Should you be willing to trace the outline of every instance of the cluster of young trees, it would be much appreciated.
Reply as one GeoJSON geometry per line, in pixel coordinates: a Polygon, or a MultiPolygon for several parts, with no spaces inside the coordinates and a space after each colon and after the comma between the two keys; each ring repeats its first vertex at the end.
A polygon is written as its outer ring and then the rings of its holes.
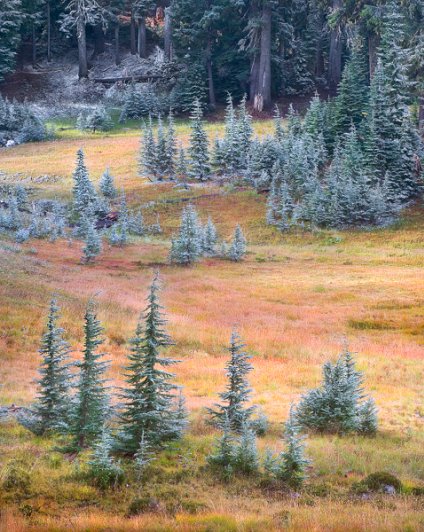
{"type": "Polygon", "coordinates": [[[209,257],[218,256],[222,258],[228,258],[234,262],[238,262],[242,260],[246,253],[246,241],[241,227],[237,224],[232,241],[229,245],[223,240],[219,245],[217,229],[211,218],[209,217],[206,224],[202,224],[195,208],[191,204],[182,210],[180,228],[178,234],[172,238],[170,257],[171,262],[187,266],[192,264],[204,256],[209,257]]]}
{"type": "MultiPolygon", "coordinates": [[[[114,456],[123,455],[133,458],[138,473],[142,474],[158,450],[169,442],[180,439],[189,425],[182,389],[174,383],[175,375],[168,370],[178,362],[165,356],[164,351],[174,343],[165,330],[166,322],[159,299],[160,282],[156,275],[149,289],[146,308],[140,317],[134,335],[129,342],[128,360],[124,369],[125,385],[118,390],[117,401],[112,401],[107,375],[109,364],[102,350],[105,335],[92,300],[88,303],[84,318],[84,341],[81,361],[70,360],[71,349],[64,330],[59,325],[60,311],[55,297],[50,304],[46,330],[42,337],[40,351],[42,359],[37,399],[32,408],[21,413],[18,420],[37,435],[61,435],[65,449],[77,451],[92,448],[92,457],[89,463],[89,474],[99,486],[105,488],[123,479],[123,471],[114,456]]],[[[297,407],[292,406],[284,432],[285,450],[276,456],[268,448],[262,458],[257,448],[256,436],[266,434],[269,421],[251,401],[252,390],[247,375],[254,369],[238,333],[233,330],[228,350],[230,355],[226,370],[227,386],[220,396],[221,401],[207,410],[208,421],[222,432],[213,451],[207,458],[209,464],[227,477],[234,474],[263,475],[268,481],[281,482],[298,489],[306,478],[306,470],[309,462],[304,453],[304,430],[343,434],[354,432],[371,436],[377,431],[377,412],[373,400],[365,396],[362,385],[362,374],[356,369],[353,355],[346,349],[335,363],[327,362],[323,367],[324,381],[323,386],[304,395],[297,407]]]]}
{"type": "Polygon", "coordinates": [[[90,300],[84,316],[84,344],[81,361],[76,362],[70,361],[70,347],[65,338],[65,331],[58,326],[59,308],[55,299],[51,301],[46,330],[43,336],[40,351],[42,358],[37,400],[30,412],[23,412],[19,421],[36,434],[59,434],[65,437],[67,449],[79,451],[90,446],[94,448],[91,471],[96,480],[110,482],[120,476],[120,471],[112,456],[112,451],[134,457],[140,466],[142,455],[151,447],[157,449],[167,442],[181,438],[187,423],[183,396],[179,387],[174,384],[175,375],[166,369],[178,362],[162,355],[165,348],[173,344],[164,327],[166,323],[159,300],[159,281],[156,276],[150,287],[145,311],[141,314],[134,336],[130,341],[130,348],[125,373],[125,386],[119,390],[119,407],[113,404],[106,375],[109,365],[101,348],[104,341],[102,327],[97,315],[94,303],[90,300]]]}
{"type": "Polygon", "coordinates": [[[0,229],[9,232],[13,234],[16,242],[21,243],[26,241],[31,238],[48,238],[52,241],[64,236],[66,231],[66,206],[60,202],[53,200],[37,202],[30,202],[27,191],[24,186],[18,185],[14,187],[6,187],[2,192],[2,199],[0,202],[0,229]]]}
{"type": "MultiPolygon", "coordinates": [[[[267,222],[285,231],[292,226],[327,226],[340,228],[356,225],[360,226],[385,225],[394,219],[402,206],[420,194],[423,184],[422,160],[424,156],[424,146],[414,122],[409,103],[411,83],[408,78],[408,54],[404,47],[404,21],[392,11],[384,11],[381,26],[381,42],[375,51],[376,56],[371,81],[367,75],[363,43],[359,38],[353,41],[336,97],[327,101],[321,100],[317,94],[311,101],[303,121],[290,106],[284,127],[277,108],[275,134],[261,140],[252,138],[251,118],[247,110],[245,97],[235,111],[231,96],[227,97],[224,138],[215,140],[212,154],[202,120],[202,111],[199,99],[195,100],[192,111],[188,164],[183,150],[179,157],[188,176],[202,181],[211,178],[215,173],[245,178],[258,189],[268,191],[267,222]]],[[[143,166],[149,175],[175,175],[176,166],[174,129],[170,127],[167,141],[159,120],[158,139],[155,144],[151,121],[145,135],[143,147],[143,166]]]]}
{"type": "Polygon", "coordinates": [[[0,146],[8,146],[28,142],[45,140],[54,134],[47,129],[44,123],[36,113],[31,109],[27,103],[20,103],[16,101],[10,101],[0,95],[0,146]]]}

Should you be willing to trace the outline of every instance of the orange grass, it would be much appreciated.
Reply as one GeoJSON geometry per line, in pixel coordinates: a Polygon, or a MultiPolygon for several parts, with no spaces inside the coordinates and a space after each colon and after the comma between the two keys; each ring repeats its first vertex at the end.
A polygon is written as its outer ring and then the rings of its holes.
{"type": "MultiPolygon", "coordinates": [[[[207,185],[195,187],[189,192],[178,192],[169,185],[152,185],[135,176],[138,138],[133,136],[61,141],[17,147],[0,155],[0,168],[8,173],[23,172],[36,176],[46,174],[62,176],[56,183],[34,183],[39,196],[69,196],[76,147],[85,145],[88,165],[96,179],[108,163],[135,207],[154,200],[159,202],[145,214],[152,221],[159,211],[164,232],[159,238],[135,239],[125,250],[107,247],[93,266],[80,265],[81,243],[32,241],[20,247],[19,253],[0,240],[0,383],[0,403],[29,403],[34,397],[38,341],[43,329],[48,301],[52,293],[58,293],[63,310],[63,323],[78,358],[81,345],[82,316],[87,299],[96,293],[100,316],[107,332],[105,348],[112,361],[110,376],[114,385],[120,384],[126,352],[125,343],[133,332],[153,273],[160,268],[164,289],[162,296],[169,321],[169,330],[177,343],[169,353],[183,362],[176,367],[178,382],[184,385],[193,418],[193,437],[203,437],[197,426],[201,408],[211,405],[224,385],[225,348],[232,328],[237,326],[253,357],[254,372],[251,377],[255,401],[260,404],[275,426],[266,442],[278,449],[279,424],[285,419],[289,406],[307,389],[319,383],[322,362],[337,355],[345,338],[358,354],[359,367],[365,372],[365,385],[378,402],[381,432],[375,443],[364,440],[312,437],[308,443],[316,465],[328,481],[343,484],[339,476],[353,468],[359,475],[386,468],[410,482],[424,482],[423,424],[424,332],[424,228],[423,211],[419,208],[409,210],[404,221],[392,228],[370,232],[353,231],[280,234],[264,223],[265,199],[252,191],[207,185]],[[247,259],[239,264],[209,258],[188,269],[168,265],[169,237],[177,227],[182,203],[164,204],[163,199],[190,195],[204,220],[210,213],[223,236],[229,238],[237,221],[243,225],[250,243],[247,259]]],[[[419,512],[412,500],[397,500],[389,511],[385,506],[341,504],[337,501],[318,502],[314,510],[290,503],[288,528],[307,530],[341,530],[349,518],[349,530],[395,530],[420,527],[419,512]]],[[[259,496],[256,510],[248,510],[242,496],[228,502],[215,490],[213,512],[236,518],[238,530],[279,529],[273,516],[288,505],[275,504],[267,513],[269,524],[245,525],[246,517],[262,518],[264,499],[259,496]]],[[[210,530],[193,522],[148,516],[126,521],[114,516],[113,530],[151,529],[210,530]]],[[[102,531],[111,514],[94,513],[61,518],[60,525],[102,531]]],[[[20,530],[20,519],[8,512],[2,520],[15,520],[12,529],[20,530]]],[[[48,516],[38,525],[45,531],[54,525],[48,516]]]]}

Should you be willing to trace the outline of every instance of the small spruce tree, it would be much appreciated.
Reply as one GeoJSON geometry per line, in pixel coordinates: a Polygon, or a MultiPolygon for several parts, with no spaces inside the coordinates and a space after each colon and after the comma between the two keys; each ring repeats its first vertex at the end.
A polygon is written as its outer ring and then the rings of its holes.
{"type": "Polygon", "coordinates": [[[115,461],[111,455],[113,445],[113,441],[109,429],[105,426],[104,426],[99,439],[94,443],[92,456],[88,463],[89,468],[88,475],[95,485],[102,489],[106,489],[111,487],[115,487],[123,481],[124,477],[124,473],[119,464],[115,461]]]}
{"type": "Polygon", "coordinates": [[[94,220],[89,218],[85,222],[85,244],[83,248],[83,255],[82,259],[85,264],[92,263],[95,259],[102,251],[102,242],[101,237],[99,233],[96,228],[94,220]]]}
{"type": "Polygon", "coordinates": [[[100,189],[104,197],[111,199],[115,198],[117,195],[117,190],[114,183],[114,179],[111,173],[109,168],[106,169],[101,178],[100,183],[100,189]]]}
{"type": "Polygon", "coordinates": [[[227,422],[232,430],[241,432],[244,426],[250,422],[252,415],[255,411],[255,406],[245,406],[250,399],[251,393],[251,389],[247,380],[247,375],[253,368],[249,361],[250,358],[244,350],[244,345],[236,331],[232,332],[229,349],[230,359],[226,367],[226,375],[228,379],[228,383],[225,391],[219,394],[222,401],[220,404],[216,404],[214,408],[208,409],[212,423],[222,426],[227,422]]]}
{"type": "Polygon", "coordinates": [[[246,240],[240,225],[237,225],[234,234],[233,240],[230,247],[228,255],[231,260],[237,262],[241,261],[244,257],[246,253],[246,240]]]}
{"type": "Polygon", "coordinates": [[[193,206],[190,205],[182,210],[181,223],[178,235],[173,238],[171,247],[170,256],[171,262],[184,265],[189,265],[198,260],[202,253],[202,233],[198,218],[197,212],[193,206]]]}

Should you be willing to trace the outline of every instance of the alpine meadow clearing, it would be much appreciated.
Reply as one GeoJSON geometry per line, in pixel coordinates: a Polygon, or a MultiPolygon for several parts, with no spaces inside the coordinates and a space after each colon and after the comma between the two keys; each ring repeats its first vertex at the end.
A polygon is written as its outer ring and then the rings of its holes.
{"type": "MultiPolygon", "coordinates": [[[[103,251],[92,264],[81,264],[82,241],[69,238],[31,240],[18,244],[5,233],[0,234],[0,406],[31,406],[37,391],[38,351],[51,297],[56,296],[61,309],[60,325],[72,347],[71,358],[81,360],[84,310],[93,297],[106,340],[101,349],[112,363],[106,375],[113,390],[123,386],[123,373],[129,346],[153,278],[158,271],[167,330],[175,343],[166,350],[167,356],[181,361],[173,367],[177,384],[183,386],[190,423],[186,434],[157,453],[143,482],[138,481],[126,457],[121,458],[126,481],[108,490],[89,482],[83,474],[90,451],[61,453],[56,438],[33,435],[12,417],[0,425],[0,466],[3,483],[15,467],[14,484],[0,492],[0,529],[6,531],[35,530],[197,530],[202,531],[323,530],[419,530],[424,528],[424,296],[424,210],[419,202],[403,210],[398,221],[388,227],[369,229],[326,229],[281,231],[265,222],[266,196],[240,182],[198,182],[187,189],[137,176],[138,127],[132,125],[105,133],[82,133],[72,129],[58,130],[58,139],[12,147],[0,152],[1,185],[24,185],[31,201],[43,198],[70,201],[76,151],[83,148],[90,177],[96,187],[105,168],[109,165],[118,190],[124,189],[129,209],[143,208],[146,223],[154,223],[159,214],[162,231],[158,236],[133,236],[124,248],[103,243],[103,251]],[[282,430],[292,404],[297,404],[303,393],[320,385],[323,363],[337,358],[347,344],[364,376],[364,389],[374,398],[378,411],[378,432],[373,436],[308,433],[304,449],[309,461],[306,483],[300,491],[287,491],[248,476],[236,475],[229,481],[208,468],[207,460],[219,431],[206,423],[205,409],[218,402],[218,395],[225,387],[225,368],[228,358],[227,347],[233,328],[237,329],[250,356],[252,400],[269,419],[269,429],[258,441],[259,450],[282,451],[282,430]],[[193,205],[204,223],[210,215],[221,238],[230,239],[236,224],[241,225],[248,243],[245,260],[238,262],[210,256],[188,267],[168,262],[172,236],[178,229],[182,207],[193,205]],[[362,494],[356,488],[366,476],[387,471],[402,481],[402,492],[394,498],[390,493],[362,494]]],[[[271,133],[274,123],[265,120],[253,122],[256,135],[271,133]]],[[[187,122],[177,121],[177,135],[186,146],[189,133],[187,122]]],[[[222,137],[224,129],[222,122],[209,122],[206,129],[222,137]]]]}

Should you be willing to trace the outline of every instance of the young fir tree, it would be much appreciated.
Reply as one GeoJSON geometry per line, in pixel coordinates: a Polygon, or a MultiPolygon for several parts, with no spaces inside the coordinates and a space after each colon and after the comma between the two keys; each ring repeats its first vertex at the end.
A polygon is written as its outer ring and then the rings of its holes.
{"type": "Polygon", "coordinates": [[[156,154],[156,173],[159,180],[163,179],[167,171],[168,162],[167,159],[168,155],[167,146],[167,140],[165,131],[162,120],[161,116],[159,114],[157,124],[157,131],[156,154]]]}
{"type": "Polygon", "coordinates": [[[284,139],[284,131],[282,122],[281,118],[281,114],[278,105],[275,105],[274,112],[274,136],[277,141],[280,142],[284,139]]]}
{"type": "Polygon", "coordinates": [[[304,438],[300,433],[300,428],[297,422],[295,412],[291,408],[289,418],[285,425],[284,436],[286,447],[285,451],[280,454],[277,467],[275,469],[275,477],[283,481],[293,488],[296,489],[300,488],[306,479],[306,470],[310,462],[305,456],[304,449],[304,438]]]}
{"type": "Polygon", "coordinates": [[[250,427],[248,423],[244,423],[241,429],[241,434],[238,443],[235,448],[232,463],[234,472],[238,472],[247,475],[252,475],[258,473],[259,467],[259,458],[257,449],[255,432],[250,427]]]}
{"type": "Polygon", "coordinates": [[[120,202],[119,217],[119,224],[118,222],[119,227],[120,245],[126,245],[128,240],[129,221],[129,217],[127,204],[125,192],[122,190],[120,202]]]}
{"type": "Polygon", "coordinates": [[[225,173],[232,175],[237,169],[239,160],[241,155],[239,151],[239,138],[237,129],[236,116],[231,95],[228,93],[225,120],[225,126],[224,137],[221,143],[219,143],[219,154],[215,151],[215,162],[221,164],[225,173]]]}
{"type": "Polygon", "coordinates": [[[185,183],[187,177],[188,169],[186,155],[185,151],[182,145],[180,145],[179,154],[177,163],[176,167],[176,171],[177,175],[182,182],[185,183]]]}
{"type": "Polygon", "coordinates": [[[228,255],[231,260],[237,262],[241,261],[244,257],[246,253],[246,239],[240,226],[241,225],[237,225],[234,233],[233,240],[230,247],[228,255]]]}
{"type": "Polygon", "coordinates": [[[182,210],[181,223],[178,235],[173,238],[171,247],[170,256],[171,262],[184,265],[189,265],[198,260],[202,253],[202,237],[197,212],[193,206],[190,205],[182,210]]]}
{"type": "Polygon", "coordinates": [[[193,109],[190,117],[191,121],[191,128],[189,152],[190,160],[190,167],[189,174],[192,178],[204,181],[208,179],[210,171],[209,160],[209,153],[208,138],[202,121],[203,113],[200,101],[196,99],[193,105],[193,109]]]}
{"type": "Polygon", "coordinates": [[[84,223],[85,244],[83,248],[83,254],[82,261],[87,264],[94,262],[95,258],[101,253],[102,249],[102,240],[100,235],[96,228],[95,222],[92,218],[88,218],[84,223]]]}
{"type": "Polygon", "coordinates": [[[203,229],[202,248],[204,254],[213,257],[216,253],[216,249],[218,238],[217,231],[215,226],[211,218],[212,217],[208,217],[208,221],[203,229]]]}
{"type": "Polygon", "coordinates": [[[113,440],[109,430],[106,426],[104,426],[99,439],[94,443],[92,456],[88,463],[89,468],[88,475],[95,485],[102,489],[106,489],[113,486],[116,486],[122,482],[124,477],[124,473],[119,464],[112,457],[113,440]]]}
{"type": "Polygon", "coordinates": [[[150,444],[155,445],[180,437],[181,420],[176,420],[176,410],[174,406],[176,386],[172,382],[175,375],[167,371],[168,367],[174,365],[177,361],[161,356],[161,350],[173,344],[172,340],[165,331],[164,327],[166,323],[159,300],[159,281],[157,276],[151,285],[147,301],[147,306],[138,323],[134,337],[131,341],[131,348],[125,374],[127,387],[122,389],[122,397],[124,405],[121,415],[121,431],[119,435],[119,446],[123,452],[134,454],[138,451],[141,440],[143,436],[150,444]]]}
{"type": "Polygon", "coordinates": [[[109,166],[103,174],[100,180],[100,189],[103,196],[107,198],[112,199],[116,197],[118,192],[115,186],[113,176],[110,172],[109,166]]]}
{"type": "Polygon", "coordinates": [[[146,233],[146,228],[143,215],[140,208],[137,212],[133,213],[129,218],[128,227],[131,234],[138,236],[144,236],[146,233]]]}
{"type": "Polygon", "coordinates": [[[176,167],[175,160],[177,151],[176,146],[176,135],[174,119],[172,110],[170,108],[168,116],[168,124],[166,136],[166,163],[165,165],[166,173],[171,179],[175,176],[176,167]]]}
{"type": "Polygon", "coordinates": [[[335,364],[328,362],[323,365],[323,383],[322,387],[310,391],[303,396],[296,410],[296,418],[301,427],[320,432],[337,433],[362,432],[361,427],[370,426],[369,435],[377,430],[377,422],[367,423],[372,419],[371,412],[372,399],[367,398],[368,404],[364,408],[364,394],[362,386],[362,374],[355,369],[355,360],[347,348],[340,356],[335,364]],[[363,425],[363,414],[366,418],[363,425]]]}
{"type": "Polygon", "coordinates": [[[215,408],[208,410],[211,417],[212,422],[222,427],[227,421],[232,430],[241,432],[244,425],[250,422],[253,414],[256,410],[254,406],[246,406],[250,399],[251,393],[251,389],[247,380],[247,375],[253,368],[249,361],[251,357],[244,351],[245,345],[241,343],[241,339],[234,330],[231,336],[229,351],[230,355],[230,359],[226,367],[226,375],[228,379],[228,383],[225,391],[220,394],[222,403],[215,405],[215,408]]]}
{"type": "Polygon", "coordinates": [[[68,428],[71,401],[70,394],[73,377],[70,370],[71,365],[69,361],[70,346],[63,338],[64,330],[58,326],[59,315],[60,310],[54,297],[50,303],[46,332],[42,335],[41,346],[39,352],[43,359],[39,370],[40,378],[38,385],[37,403],[33,406],[35,414],[38,419],[38,433],[53,432],[57,431],[62,432],[68,428]]]}
{"type": "Polygon", "coordinates": [[[138,479],[140,482],[148,466],[154,459],[152,447],[146,438],[142,430],[142,434],[138,449],[134,456],[135,466],[137,473],[138,479]]]}
{"type": "Polygon", "coordinates": [[[78,450],[93,444],[102,434],[103,428],[109,414],[109,399],[104,376],[108,368],[108,363],[104,361],[104,354],[97,351],[104,341],[102,337],[103,329],[97,316],[94,304],[91,300],[87,306],[84,318],[84,341],[83,358],[79,365],[79,379],[76,396],[76,403],[70,428],[70,433],[73,440],[73,446],[78,450]]]}
{"type": "Polygon", "coordinates": [[[147,124],[144,128],[141,142],[139,172],[140,175],[157,176],[158,172],[157,157],[157,148],[153,133],[152,117],[149,114],[149,119],[147,124]]]}
{"type": "Polygon", "coordinates": [[[237,141],[237,164],[239,169],[243,170],[247,169],[252,140],[253,131],[252,124],[252,118],[247,109],[247,98],[245,94],[238,106],[237,113],[236,129],[237,141]]]}
{"type": "Polygon", "coordinates": [[[73,174],[74,183],[73,190],[73,206],[74,216],[79,224],[83,224],[87,216],[94,216],[98,199],[93,185],[89,177],[88,171],[85,164],[83,150],[79,149],[77,153],[77,162],[75,170],[73,174]]]}
{"type": "Polygon", "coordinates": [[[337,134],[342,134],[347,132],[351,128],[352,124],[357,127],[360,125],[367,113],[369,96],[369,91],[362,50],[357,44],[352,47],[351,55],[344,69],[342,79],[338,89],[338,93],[335,103],[335,120],[334,129],[337,134]]]}
{"type": "Polygon", "coordinates": [[[232,475],[233,462],[236,448],[235,447],[235,443],[228,417],[225,416],[222,424],[222,435],[217,442],[214,452],[207,457],[208,463],[213,467],[224,469],[228,476],[232,475]]]}

